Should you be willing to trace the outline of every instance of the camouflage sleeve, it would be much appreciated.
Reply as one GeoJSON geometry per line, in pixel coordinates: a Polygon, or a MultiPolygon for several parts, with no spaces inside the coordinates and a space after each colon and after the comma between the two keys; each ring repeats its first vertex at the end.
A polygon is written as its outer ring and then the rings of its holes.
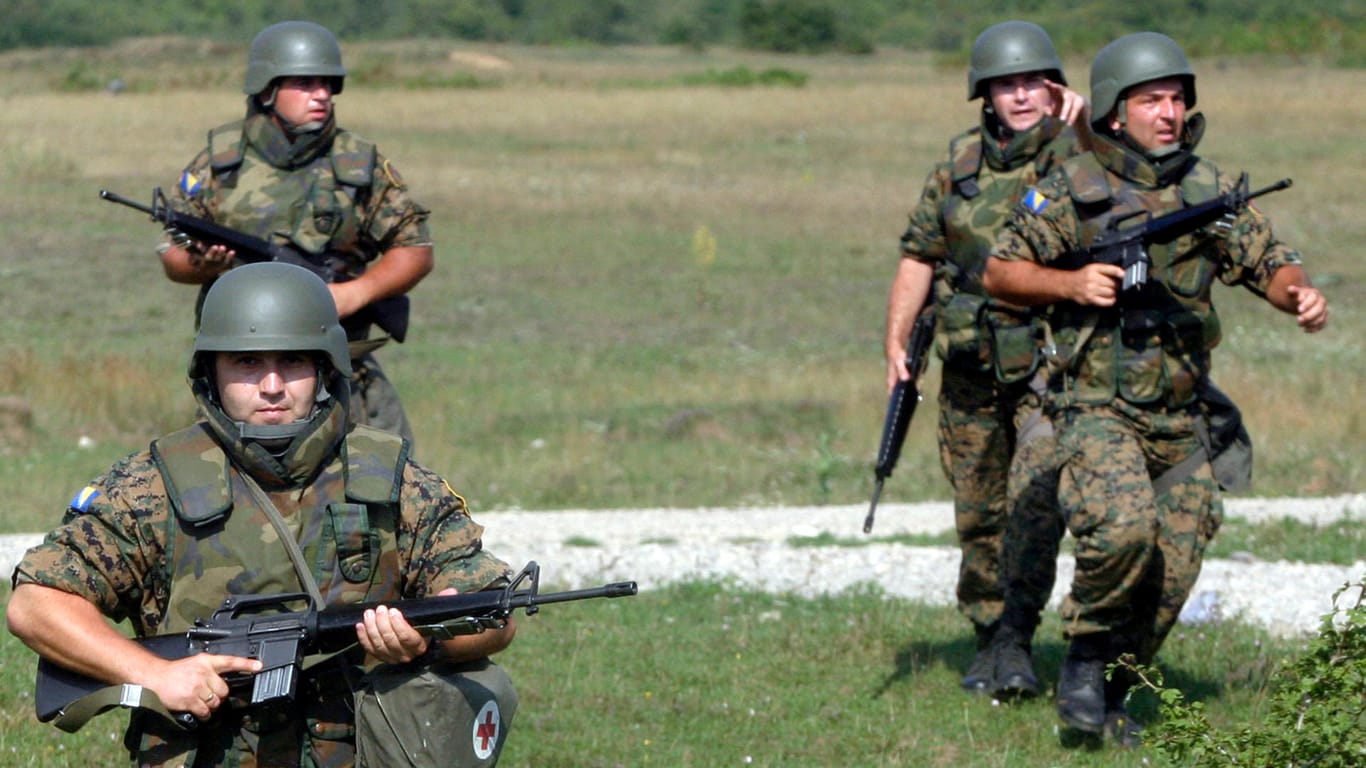
{"type": "Polygon", "coordinates": [[[214,214],[207,201],[213,196],[206,194],[212,179],[209,153],[207,148],[199,153],[182,172],[175,183],[167,194],[167,201],[171,208],[180,213],[213,220],[214,214]]]}
{"type": "MultiPolygon", "coordinates": [[[[1254,203],[1243,212],[1223,235],[1220,252],[1219,280],[1228,285],[1244,285],[1259,296],[1265,296],[1273,275],[1282,266],[1303,264],[1301,253],[1276,238],[1269,218],[1256,208],[1254,203]]],[[[1219,185],[1221,193],[1227,192],[1236,182],[1220,174],[1219,185]]]]}
{"type": "Polygon", "coordinates": [[[939,163],[928,175],[918,202],[908,215],[908,225],[900,240],[901,254],[905,257],[928,263],[936,263],[948,258],[948,247],[941,212],[942,204],[949,194],[951,186],[951,171],[948,163],[939,163]]]}
{"type": "Polygon", "coordinates": [[[13,583],[34,583],[72,593],[89,600],[116,622],[131,616],[140,623],[144,617],[146,600],[155,600],[154,589],[147,588],[154,580],[153,566],[163,558],[166,546],[159,533],[169,511],[160,477],[147,451],[125,458],[74,496],[59,527],[48,534],[42,543],[28,550],[14,572],[13,583]]]}
{"type": "Polygon", "coordinates": [[[377,254],[397,247],[432,246],[428,223],[429,211],[413,200],[405,183],[390,161],[381,153],[376,154],[376,168],[372,193],[366,202],[363,214],[365,231],[377,246],[377,254]]]}
{"type": "Polygon", "coordinates": [[[397,532],[397,543],[404,572],[404,599],[426,597],[451,586],[462,592],[471,592],[504,585],[510,581],[511,574],[508,565],[483,549],[482,534],[484,529],[470,518],[465,500],[437,475],[409,461],[405,468],[400,502],[401,510],[400,528],[397,532]]]}
{"type": "Polygon", "coordinates": [[[997,235],[991,255],[1006,261],[1029,261],[1046,265],[1078,247],[1080,240],[1080,221],[1060,169],[1051,173],[1036,186],[1026,191],[997,235]]]}

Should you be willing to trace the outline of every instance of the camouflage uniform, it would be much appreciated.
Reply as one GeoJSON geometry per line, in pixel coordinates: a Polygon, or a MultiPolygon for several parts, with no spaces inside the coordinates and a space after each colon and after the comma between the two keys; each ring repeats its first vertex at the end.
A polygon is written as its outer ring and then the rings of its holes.
{"type": "Polygon", "coordinates": [[[1015,135],[1004,149],[991,137],[990,119],[984,115],[984,124],[953,139],[948,160],[933,168],[901,241],[903,255],[935,266],[936,352],[943,361],[939,430],[941,465],[954,490],[955,519],[962,553],[957,591],[959,610],[977,626],[980,641],[985,642],[1002,615],[1004,588],[1002,573],[1003,542],[1009,518],[1021,516],[1031,525],[1018,527],[1012,578],[1021,590],[1025,628],[1030,635],[1052,587],[1059,534],[1054,489],[1056,473],[1051,461],[1051,428],[1041,417],[1040,387],[1030,388],[1039,364],[1039,345],[1032,315],[988,299],[982,284],[984,265],[995,235],[1024,190],[1077,150],[1072,129],[1050,116],[1029,130],[1015,135]],[[1038,443],[1025,452],[1025,442],[1038,443]]]}
{"type": "MultiPolygon", "coordinates": [[[[301,548],[328,605],[425,597],[451,586],[465,593],[507,584],[508,566],[482,549],[482,528],[470,519],[463,499],[438,477],[410,460],[399,437],[360,426],[341,439],[347,419],[344,407],[336,407],[316,433],[282,458],[234,445],[230,462],[221,425],[211,418],[154,442],[149,449],[122,459],[75,498],[59,527],[28,553],[14,573],[15,584],[31,582],[83,596],[114,620],[128,619],[138,636],[184,631],[195,618],[211,614],[226,594],[267,594],[302,591],[301,584],[275,528],[244,479],[244,469],[264,489],[301,548]]],[[[142,766],[210,765],[346,767],[354,761],[352,690],[363,673],[364,652],[356,647],[304,677],[297,700],[289,708],[243,711],[226,708],[192,732],[178,731],[162,719],[140,711],[133,716],[128,743],[142,766]]]]}
{"type": "MultiPolygon", "coordinates": [[[[207,145],[185,169],[168,200],[175,209],[263,239],[294,246],[310,258],[352,278],[364,272],[368,264],[393,247],[431,246],[427,210],[413,202],[401,177],[374,144],[329,122],[319,131],[302,135],[292,143],[282,129],[249,98],[248,117],[210,130],[207,145]]],[[[412,442],[412,430],[394,388],[370,352],[381,341],[353,344],[353,413],[359,422],[401,434],[412,442]]],[[[342,324],[352,342],[362,342],[369,337],[369,324],[347,318],[342,324]]],[[[210,286],[203,286],[200,301],[210,286]]]]}
{"type": "MultiPolygon", "coordinates": [[[[1053,305],[1048,320],[1059,357],[1049,383],[1048,409],[1056,425],[1063,469],[1059,492],[1069,529],[1077,539],[1077,571],[1063,610],[1069,638],[1109,636],[1110,656],[1131,650],[1143,661],[1151,659],[1172,627],[1198,575],[1205,548],[1223,520],[1219,489],[1207,461],[1158,496],[1153,480],[1203,447],[1197,429],[1205,417],[1198,394],[1210,370],[1210,352],[1220,341],[1220,326],[1210,293],[1214,279],[1264,295],[1277,268],[1302,262],[1298,253],[1276,240],[1267,218],[1250,207],[1236,219],[1149,249],[1153,264],[1142,294],[1108,310],[1065,303],[1053,305]]],[[[1232,188],[1233,181],[1193,153],[1205,127],[1202,115],[1191,115],[1180,151],[1154,162],[1117,140],[1098,135],[1094,152],[1069,160],[1025,196],[1000,238],[993,255],[1006,260],[1028,260],[1045,265],[1090,242],[1115,218],[1140,210],[1159,215],[1207,200],[1232,188]]]]}

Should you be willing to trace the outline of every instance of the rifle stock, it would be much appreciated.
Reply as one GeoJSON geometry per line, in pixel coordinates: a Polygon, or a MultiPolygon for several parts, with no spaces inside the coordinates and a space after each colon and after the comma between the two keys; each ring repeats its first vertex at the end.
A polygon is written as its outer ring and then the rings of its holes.
{"type": "Polygon", "coordinates": [[[873,527],[875,514],[885,480],[891,475],[899,459],[912,416],[921,397],[919,380],[928,362],[928,355],[934,332],[934,312],[927,302],[913,325],[907,348],[906,366],[910,375],[908,379],[898,381],[890,394],[876,463],[874,467],[875,484],[868,512],[863,525],[863,533],[870,533],[873,527]]]}
{"type": "MultiPolygon", "coordinates": [[[[152,204],[148,206],[108,190],[100,189],[99,195],[101,199],[141,211],[170,230],[175,230],[206,246],[220,245],[234,251],[236,260],[242,263],[273,261],[288,263],[308,269],[328,283],[345,281],[352,278],[324,263],[316,262],[294,248],[240,232],[205,219],[178,212],[171,208],[162,189],[155,187],[152,196],[152,204]]],[[[373,323],[400,344],[406,337],[411,302],[405,294],[374,301],[353,316],[358,323],[373,323]]]]}
{"type": "MultiPolygon", "coordinates": [[[[355,626],[367,610],[384,604],[399,608],[407,621],[421,633],[436,640],[502,627],[514,610],[522,609],[530,616],[542,605],[588,599],[633,596],[638,590],[635,581],[609,583],[599,587],[544,594],[539,591],[539,564],[530,561],[506,588],[420,599],[326,607],[322,611],[311,605],[305,610],[261,615],[257,611],[308,600],[307,595],[229,596],[211,617],[199,620],[187,632],[136,639],[137,643],[163,659],[174,660],[205,652],[261,659],[264,669],[254,675],[233,675],[226,678],[235,697],[248,706],[294,698],[304,655],[336,653],[356,644],[355,626]]],[[[40,657],[36,676],[35,711],[40,722],[55,720],[63,730],[76,730],[86,721],[82,719],[71,727],[63,724],[62,716],[82,699],[112,686],[40,657]]],[[[174,719],[183,726],[193,725],[194,717],[177,712],[174,719]]]]}

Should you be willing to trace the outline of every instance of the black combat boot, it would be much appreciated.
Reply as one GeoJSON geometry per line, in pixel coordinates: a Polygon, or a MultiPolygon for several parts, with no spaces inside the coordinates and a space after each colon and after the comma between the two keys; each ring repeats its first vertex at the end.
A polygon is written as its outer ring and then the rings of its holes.
{"type": "Polygon", "coordinates": [[[1105,736],[1123,748],[1132,748],[1140,745],[1143,725],[1130,715],[1126,705],[1129,692],[1136,680],[1134,674],[1121,667],[1117,667],[1109,680],[1105,681],[1105,720],[1103,730],[1105,736]]]}
{"type": "Polygon", "coordinates": [[[994,649],[994,668],[992,692],[999,699],[1032,698],[1040,693],[1040,683],[1033,669],[1030,638],[1016,629],[1003,624],[991,642],[994,649]]]}
{"type": "Polygon", "coordinates": [[[999,623],[993,623],[989,625],[974,625],[976,637],[976,654],[966,673],[960,682],[961,689],[971,693],[989,693],[993,686],[994,660],[992,640],[996,633],[999,623]]]}
{"type": "Polygon", "coordinates": [[[1075,636],[1071,643],[1060,672],[1055,704],[1059,715],[1066,725],[1087,733],[1099,734],[1103,732],[1106,713],[1105,669],[1110,643],[1108,633],[1075,636]]]}

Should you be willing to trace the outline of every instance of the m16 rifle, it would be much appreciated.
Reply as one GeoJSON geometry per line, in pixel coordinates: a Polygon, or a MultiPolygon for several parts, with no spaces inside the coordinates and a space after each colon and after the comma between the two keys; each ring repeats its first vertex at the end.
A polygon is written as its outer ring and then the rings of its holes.
{"type": "Polygon", "coordinates": [[[1153,218],[1149,212],[1142,210],[1112,219],[1105,231],[1090,245],[1067,254],[1053,266],[1064,269],[1078,269],[1090,263],[1103,263],[1120,266],[1125,270],[1120,291],[1121,296],[1142,289],[1147,282],[1152,263],[1148,250],[1151,245],[1168,243],[1183,235],[1241,214],[1254,198],[1292,186],[1292,180],[1287,178],[1255,191],[1249,192],[1248,175],[1244,172],[1230,191],[1207,201],[1153,218]],[[1121,228],[1120,224],[1146,214],[1149,218],[1139,224],[1121,228]]]}
{"type": "MultiPolygon", "coordinates": [[[[249,235],[201,218],[178,212],[171,208],[162,189],[158,187],[153,190],[152,204],[147,206],[108,190],[99,190],[102,199],[144,212],[165,227],[205,246],[220,245],[235,252],[235,259],[242,263],[277,261],[307,268],[328,283],[343,282],[353,277],[334,268],[323,258],[311,258],[294,248],[249,235]]],[[[345,320],[344,325],[355,323],[372,323],[400,344],[406,336],[410,310],[410,299],[405,295],[397,295],[373,302],[345,320]]]]}
{"type": "Polygon", "coordinates": [[[877,505],[886,479],[891,475],[898,461],[912,416],[921,397],[919,380],[928,362],[930,347],[933,341],[935,321],[933,307],[927,306],[921,310],[913,326],[907,347],[906,367],[910,375],[908,379],[898,381],[890,394],[876,463],[874,468],[875,485],[868,512],[863,525],[863,533],[871,533],[877,505]]]}
{"type": "MultiPolygon", "coordinates": [[[[230,595],[209,618],[198,620],[187,632],[139,638],[135,642],[164,659],[173,660],[201,653],[242,656],[261,660],[264,668],[256,673],[227,675],[232,697],[247,707],[293,700],[302,671],[304,655],[339,653],[356,643],[355,625],[362,620],[363,614],[381,603],[317,607],[304,592],[275,595],[230,595]],[[310,603],[304,611],[271,612],[296,602],[310,603]]],[[[544,594],[539,592],[539,565],[532,561],[503,589],[382,603],[398,609],[416,630],[436,641],[502,627],[515,609],[524,609],[528,615],[536,613],[542,604],[637,595],[636,581],[618,582],[592,588],[544,594]]],[[[166,711],[153,693],[131,683],[114,687],[40,658],[36,678],[35,707],[38,719],[74,733],[92,717],[112,707],[143,707],[163,714],[184,727],[194,727],[194,715],[166,711]]]]}

